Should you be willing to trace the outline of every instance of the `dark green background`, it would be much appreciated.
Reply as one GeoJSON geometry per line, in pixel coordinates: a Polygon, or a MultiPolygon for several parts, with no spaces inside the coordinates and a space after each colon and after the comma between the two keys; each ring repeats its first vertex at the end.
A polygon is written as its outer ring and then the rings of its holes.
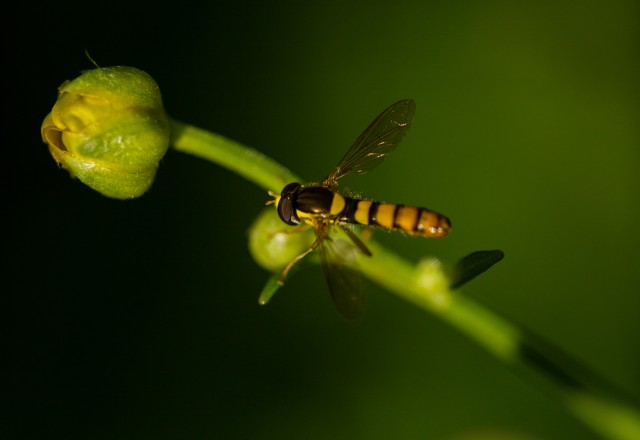
{"type": "Polygon", "coordinates": [[[257,296],[268,274],[251,261],[245,232],[268,198],[263,190],[214,165],[170,151],[162,162],[154,187],[142,199],[124,202],[106,199],[59,171],[39,138],[39,126],[55,101],[57,85],[91,67],[84,49],[101,65],[130,65],[147,71],[159,82],[167,110],[174,118],[206,128],[256,148],[311,180],[323,178],[373,117],[398,98],[414,98],[418,109],[414,125],[398,150],[367,176],[343,179],[348,186],[376,199],[429,206],[450,216],[455,228],[446,240],[432,241],[382,233],[376,237],[409,260],[435,255],[448,265],[475,249],[504,249],[505,260],[464,289],[463,293],[544,336],[634,396],[640,395],[640,243],[639,13],[636,1],[377,2],[229,2],[142,4],[101,3],[26,5],[8,11],[13,32],[3,39],[6,65],[4,133],[5,251],[6,342],[7,390],[0,428],[16,438],[150,439],[262,438],[267,439],[598,439],[537,387],[514,374],[454,329],[370,283],[366,318],[357,326],[344,325],[331,307],[317,266],[301,272],[265,307],[257,306],[257,296]]]}

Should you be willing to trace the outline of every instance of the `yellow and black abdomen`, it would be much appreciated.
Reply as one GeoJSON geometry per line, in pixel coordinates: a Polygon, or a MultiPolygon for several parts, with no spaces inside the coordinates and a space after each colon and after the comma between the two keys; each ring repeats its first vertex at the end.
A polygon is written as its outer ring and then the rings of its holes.
{"type": "Polygon", "coordinates": [[[410,234],[422,235],[437,238],[446,236],[451,228],[451,221],[446,217],[429,209],[390,203],[384,203],[367,200],[362,200],[344,196],[327,188],[318,186],[319,187],[302,187],[297,189],[293,202],[296,216],[301,219],[320,216],[340,222],[382,227],[383,228],[400,230],[410,234]]]}
{"type": "Polygon", "coordinates": [[[383,228],[400,230],[407,233],[438,238],[446,236],[451,228],[451,222],[447,217],[425,208],[389,203],[384,203],[367,200],[361,200],[345,197],[345,209],[341,216],[340,220],[349,223],[377,226],[383,228]]]}

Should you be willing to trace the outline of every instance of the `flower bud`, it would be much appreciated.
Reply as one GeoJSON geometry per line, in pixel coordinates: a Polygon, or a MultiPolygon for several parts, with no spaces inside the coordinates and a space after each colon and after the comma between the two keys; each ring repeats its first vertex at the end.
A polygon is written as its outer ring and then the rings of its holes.
{"type": "Polygon", "coordinates": [[[59,89],[58,99],[50,113],[46,117],[41,128],[41,135],[55,161],[64,169],[90,187],[108,197],[123,199],[139,197],[152,185],[159,162],[167,151],[169,144],[169,121],[164,111],[158,86],[148,74],[135,68],[118,66],[86,71],[74,80],[65,82],[59,89]]]}
{"type": "Polygon", "coordinates": [[[255,261],[261,266],[269,271],[274,272],[280,271],[297,256],[307,250],[314,241],[314,236],[311,230],[297,231],[283,223],[277,215],[274,209],[270,208],[264,210],[253,223],[249,230],[249,249],[255,261]]]}

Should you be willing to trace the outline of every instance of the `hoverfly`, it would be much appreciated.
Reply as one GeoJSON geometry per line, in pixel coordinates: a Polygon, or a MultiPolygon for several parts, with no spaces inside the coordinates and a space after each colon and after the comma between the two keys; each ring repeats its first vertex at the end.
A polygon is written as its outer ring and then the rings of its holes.
{"type": "Polygon", "coordinates": [[[279,194],[270,193],[275,199],[267,204],[275,204],[279,217],[284,223],[304,229],[313,228],[317,237],[310,248],[292,260],[283,271],[279,283],[283,284],[291,267],[319,247],[322,267],[332,299],[339,313],[346,318],[352,320],[358,318],[362,311],[363,299],[360,276],[353,264],[356,251],[371,257],[369,249],[347,225],[351,224],[371,226],[402,231],[409,234],[437,238],[446,236],[451,228],[451,221],[443,215],[425,208],[360,199],[341,194],[338,190],[338,180],[348,174],[363,174],[379,165],[386,156],[395,149],[409,128],[415,115],[415,101],[408,99],[398,101],[386,109],[368,126],[321,184],[288,183],[279,194]],[[347,246],[332,239],[329,233],[335,228],[342,229],[356,246],[347,246]]]}

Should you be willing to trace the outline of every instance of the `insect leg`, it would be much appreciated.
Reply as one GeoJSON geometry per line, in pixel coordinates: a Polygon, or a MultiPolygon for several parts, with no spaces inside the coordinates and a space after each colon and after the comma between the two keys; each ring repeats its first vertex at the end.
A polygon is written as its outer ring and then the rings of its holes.
{"type": "Polygon", "coordinates": [[[303,253],[294,258],[285,268],[280,279],[278,281],[279,285],[283,285],[288,273],[293,266],[303,258],[309,254],[318,247],[325,238],[318,236],[310,248],[303,253]]]}
{"type": "Polygon", "coordinates": [[[306,223],[301,224],[294,227],[287,227],[283,232],[287,234],[291,234],[300,233],[305,231],[312,227],[310,225],[306,223]]]}
{"type": "Polygon", "coordinates": [[[339,225],[341,229],[345,232],[362,253],[368,256],[372,256],[371,252],[360,238],[356,235],[348,228],[342,225],[339,225]]]}

